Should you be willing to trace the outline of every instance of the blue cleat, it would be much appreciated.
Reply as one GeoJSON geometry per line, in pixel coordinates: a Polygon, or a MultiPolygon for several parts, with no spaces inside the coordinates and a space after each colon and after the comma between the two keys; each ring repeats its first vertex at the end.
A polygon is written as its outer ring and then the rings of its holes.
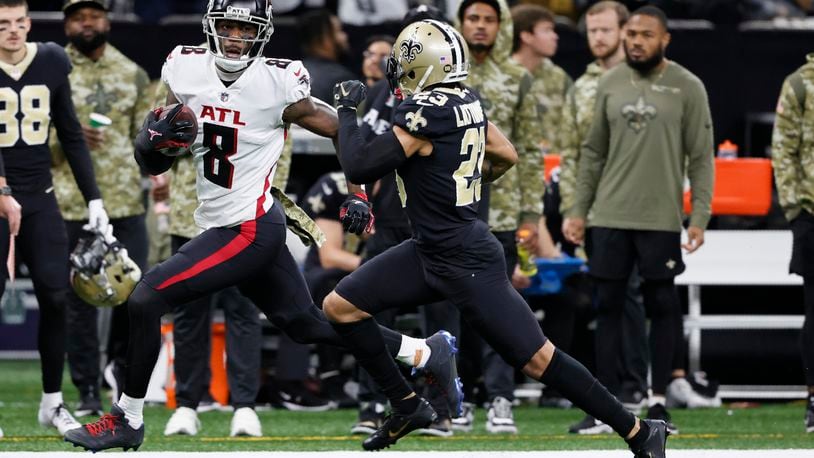
{"type": "Polygon", "coordinates": [[[458,351],[455,337],[445,330],[440,330],[425,340],[431,350],[431,354],[423,370],[428,376],[428,383],[436,388],[443,395],[447,402],[450,417],[455,418],[460,416],[463,412],[462,404],[464,396],[462,383],[458,375],[455,355],[458,351]]]}

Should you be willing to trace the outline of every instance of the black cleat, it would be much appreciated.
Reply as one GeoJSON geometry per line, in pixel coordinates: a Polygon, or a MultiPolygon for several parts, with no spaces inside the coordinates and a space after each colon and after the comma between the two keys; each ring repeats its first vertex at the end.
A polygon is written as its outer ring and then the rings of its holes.
{"type": "Polygon", "coordinates": [[[634,458],[666,458],[666,446],[667,438],[670,434],[664,421],[660,420],[640,420],[647,423],[650,428],[649,434],[642,447],[637,450],[631,450],[634,454],[634,458]]]}
{"type": "Polygon", "coordinates": [[[423,369],[428,375],[427,379],[428,383],[435,386],[447,400],[449,413],[452,418],[457,418],[462,414],[463,386],[458,375],[455,355],[458,351],[455,345],[457,339],[447,331],[441,330],[425,340],[431,351],[430,357],[423,369]]]}
{"type": "Polygon", "coordinates": [[[137,430],[130,427],[128,420],[124,417],[124,413],[115,403],[111,409],[111,413],[103,416],[95,423],[87,424],[82,427],[68,431],[64,436],[64,440],[71,443],[76,447],[81,447],[88,451],[96,452],[108,449],[121,447],[125,452],[131,449],[138,450],[144,439],[144,424],[137,430]]]}
{"type": "Polygon", "coordinates": [[[661,420],[665,422],[668,431],[670,435],[675,435],[679,434],[679,430],[675,424],[671,421],[671,416],[665,407],[661,404],[655,404],[648,409],[647,415],[647,419],[656,420],[661,420]]]}
{"type": "Polygon", "coordinates": [[[382,426],[366,439],[364,440],[362,445],[365,450],[370,451],[380,450],[389,447],[394,444],[402,437],[415,430],[427,427],[433,423],[438,416],[426,400],[421,399],[417,408],[412,414],[404,415],[393,413],[387,416],[382,426]]]}

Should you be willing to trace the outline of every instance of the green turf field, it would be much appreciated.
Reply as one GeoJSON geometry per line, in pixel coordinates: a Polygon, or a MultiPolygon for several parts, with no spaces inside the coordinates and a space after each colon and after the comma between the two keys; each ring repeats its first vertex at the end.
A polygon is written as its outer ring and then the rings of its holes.
{"type": "MultiPolygon", "coordinates": [[[[361,438],[348,435],[348,431],[355,418],[354,410],[333,411],[325,413],[303,413],[280,410],[259,412],[266,438],[228,438],[230,413],[212,412],[199,415],[203,425],[199,436],[165,438],[162,433],[170,412],[161,405],[145,409],[147,437],[141,450],[165,451],[230,451],[271,450],[290,451],[359,450],[361,438]]],[[[814,448],[814,435],[805,435],[803,427],[803,404],[773,404],[753,409],[720,409],[700,411],[673,410],[675,422],[682,434],[670,438],[669,448],[712,449],[749,449],[814,448]]],[[[454,437],[445,439],[409,437],[400,441],[396,450],[546,450],[624,449],[624,442],[613,436],[576,436],[565,434],[568,425],[581,419],[582,413],[575,409],[567,410],[543,409],[527,406],[515,409],[515,417],[521,434],[516,436],[498,436],[487,434],[484,428],[485,410],[477,410],[475,430],[470,433],[456,433],[454,437]]],[[[0,424],[7,436],[0,440],[0,451],[76,451],[57,436],[55,430],[45,430],[37,424],[36,415],[40,394],[39,367],[37,362],[14,362],[0,361],[0,424]]],[[[66,376],[64,383],[66,398],[72,406],[78,395],[66,376]]]]}

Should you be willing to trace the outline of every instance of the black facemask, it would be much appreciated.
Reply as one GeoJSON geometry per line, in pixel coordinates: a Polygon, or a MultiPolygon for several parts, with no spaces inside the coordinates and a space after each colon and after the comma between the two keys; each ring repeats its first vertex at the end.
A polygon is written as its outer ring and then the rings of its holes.
{"type": "Polygon", "coordinates": [[[69,36],[69,40],[82,54],[88,54],[106,43],[108,39],[108,32],[96,32],[89,38],[85,38],[81,33],[69,36]]]}
{"type": "Polygon", "coordinates": [[[648,59],[641,61],[633,61],[629,55],[627,47],[625,47],[626,63],[632,68],[642,75],[646,75],[661,63],[664,58],[664,50],[660,48],[648,59]]]}

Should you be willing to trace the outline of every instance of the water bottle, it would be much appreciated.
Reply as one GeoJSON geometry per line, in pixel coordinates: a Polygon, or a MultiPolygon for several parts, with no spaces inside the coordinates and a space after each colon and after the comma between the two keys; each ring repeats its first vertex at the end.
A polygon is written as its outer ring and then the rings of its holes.
{"type": "Polygon", "coordinates": [[[0,316],[2,322],[9,325],[19,325],[24,323],[26,319],[26,312],[23,291],[16,287],[13,282],[9,282],[5,292],[0,303],[0,309],[2,309],[0,316]]]}
{"type": "Polygon", "coordinates": [[[738,155],[738,146],[730,141],[727,139],[722,143],[718,147],[717,157],[721,159],[737,159],[738,155]]]}
{"type": "Polygon", "coordinates": [[[533,234],[528,230],[521,230],[517,232],[517,239],[518,243],[517,246],[519,270],[524,276],[531,277],[535,276],[538,272],[537,266],[533,254],[528,251],[521,243],[533,234]]]}

